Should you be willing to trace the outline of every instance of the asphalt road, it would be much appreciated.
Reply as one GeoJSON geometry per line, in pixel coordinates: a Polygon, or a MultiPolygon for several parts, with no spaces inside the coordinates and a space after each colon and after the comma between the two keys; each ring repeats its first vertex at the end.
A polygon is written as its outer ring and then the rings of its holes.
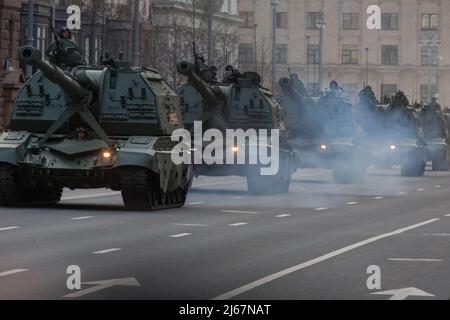
{"type": "Polygon", "coordinates": [[[120,195],[107,190],[88,190],[66,191],[60,206],[45,208],[0,208],[0,299],[274,299],[450,299],[450,173],[427,172],[424,178],[403,178],[394,170],[371,170],[365,185],[340,186],[333,184],[329,171],[307,170],[297,172],[288,195],[258,197],[246,194],[245,180],[238,177],[201,177],[197,180],[184,208],[153,213],[124,212],[120,195]],[[79,266],[81,273],[81,290],[68,290],[66,269],[71,265],[79,266]],[[369,265],[379,271],[380,286],[367,287],[369,265]]]}

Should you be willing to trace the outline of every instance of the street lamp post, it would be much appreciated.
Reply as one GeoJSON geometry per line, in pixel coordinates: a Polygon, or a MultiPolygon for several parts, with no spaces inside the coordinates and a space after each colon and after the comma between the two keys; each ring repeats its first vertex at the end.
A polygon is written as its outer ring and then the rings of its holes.
{"type": "Polygon", "coordinates": [[[366,62],[365,79],[365,85],[368,85],[368,75],[369,63],[368,59],[369,57],[368,53],[369,55],[369,48],[365,48],[366,56],[366,62]]]}
{"type": "Polygon", "coordinates": [[[273,13],[272,22],[272,73],[272,90],[274,90],[276,85],[276,62],[277,64],[276,57],[276,41],[277,21],[277,8],[279,4],[278,0],[272,0],[271,4],[272,6],[272,15],[273,13]]]}
{"type": "Polygon", "coordinates": [[[209,65],[213,65],[213,15],[213,3],[212,0],[208,1],[208,23],[207,27],[208,43],[208,63],[209,65]]]}
{"type": "Polygon", "coordinates": [[[318,88],[320,92],[322,90],[323,80],[323,58],[324,34],[324,30],[326,26],[326,22],[324,20],[324,14],[322,10],[320,13],[320,19],[316,24],[317,28],[321,29],[320,30],[319,41],[319,73],[318,88]]]}
{"type": "Polygon", "coordinates": [[[254,24],[254,61],[255,71],[257,72],[258,63],[257,60],[257,30],[258,24],[254,24]]]}
{"type": "Polygon", "coordinates": [[[310,36],[308,36],[306,37],[307,41],[307,46],[306,63],[306,78],[307,88],[311,87],[310,86],[309,71],[309,61],[310,63],[309,57],[310,51],[309,53],[310,47],[310,36]]]}
{"type": "Polygon", "coordinates": [[[133,28],[133,48],[132,46],[133,54],[133,65],[137,67],[138,65],[139,67],[140,53],[140,24],[140,15],[139,17],[140,1],[138,0],[134,0],[134,7],[133,28]]]}
{"type": "MultiPolygon", "coordinates": [[[[31,46],[35,45],[34,44],[34,2],[33,0],[28,0],[28,23],[27,30],[28,28],[27,37],[27,44],[31,46]]],[[[27,78],[31,78],[33,71],[33,69],[31,65],[27,64],[26,69],[26,76],[27,78]]]]}

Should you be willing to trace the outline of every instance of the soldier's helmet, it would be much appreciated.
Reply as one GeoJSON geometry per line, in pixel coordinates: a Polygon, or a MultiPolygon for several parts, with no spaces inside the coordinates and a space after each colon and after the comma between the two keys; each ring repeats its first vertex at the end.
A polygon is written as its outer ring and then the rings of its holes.
{"type": "Polygon", "coordinates": [[[62,39],[70,39],[72,37],[72,33],[71,33],[70,29],[66,28],[68,27],[64,27],[62,28],[61,29],[59,35],[62,39]]]}
{"type": "Polygon", "coordinates": [[[332,90],[337,90],[339,87],[337,81],[334,80],[330,82],[329,88],[332,90]]]}

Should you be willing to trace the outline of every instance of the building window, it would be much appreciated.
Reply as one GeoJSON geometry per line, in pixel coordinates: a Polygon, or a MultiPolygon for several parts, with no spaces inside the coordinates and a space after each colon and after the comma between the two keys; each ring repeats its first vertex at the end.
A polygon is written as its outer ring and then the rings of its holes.
{"type": "Polygon", "coordinates": [[[88,37],[85,38],[84,48],[85,62],[86,60],[87,65],[90,65],[90,38],[88,37]]]}
{"type": "Polygon", "coordinates": [[[397,13],[383,13],[382,16],[382,29],[385,30],[398,30],[399,28],[399,14],[397,13]]]}
{"type": "Polygon", "coordinates": [[[438,15],[436,14],[422,14],[421,21],[421,25],[422,31],[437,31],[438,29],[438,15]]]}
{"type": "Polygon", "coordinates": [[[308,60],[308,64],[319,64],[320,62],[320,50],[319,45],[315,44],[309,44],[308,47],[308,56],[307,54],[308,60]]]}
{"type": "Polygon", "coordinates": [[[287,63],[288,59],[287,55],[288,55],[287,45],[277,45],[275,53],[275,59],[276,63],[281,63],[279,64],[286,63],[287,63]]]}
{"type": "Polygon", "coordinates": [[[239,63],[243,65],[247,65],[255,63],[254,62],[254,49],[253,45],[249,44],[241,44],[239,47],[239,63]]]}
{"type": "Polygon", "coordinates": [[[383,104],[387,104],[390,99],[396,94],[398,89],[397,84],[382,84],[381,89],[381,100],[383,104]]]}
{"type": "Polygon", "coordinates": [[[358,96],[360,88],[360,87],[361,86],[356,83],[349,83],[347,84],[343,84],[342,86],[343,92],[343,96],[353,103],[356,104],[358,100],[358,96]]]}
{"type": "Polygon", "coordinates": [[[344,45],[342,49],[342,64],[359,64],[359,55],[360,51],[358,46],[350,45],[344,45]]]}
{"type": "Polygon", "coordinates": [[[241,11],[239,14],[239,15],[243,20],[243,22],[241,26],[243,28],[253,28],[255,24],[254,13],[255,12],[247,11],[241,11]]]}
{"type": "Polygon", "coordinates": [[[288,27],[288,13],[286,12],[278,12],[277,14],[277,18],[276,22],[277,24],[277,28],[287,29],[288,27]]]}
{"type": "Polygon", "coordinates": [[[308,12],[307,15],[307,29],[314,30],[314,29],[318,29],[317,24],[321,19],[321,12],[308,12]]]}
{"type": "Polygon", "coordinates": [[[307,88],[308,92],[312,95],[314,96],[315,95],[320,94],[320,88],[319,83],[315,82],[311,83],[308,83],[307,88]]]}
{"type": "MultiPolygon", "coordinates": [[[[425,85],[421,85],[421,101],[425,103],[430,103],[429,95],[430,93],[428,89],[429,88],[428,84],[423,84],[425,85]]],[[[436,85],[432,83],[431,88],[431,97],[436,97],[437,93],[438,95],[438,90],[436,85]]]]}
{"type": "Polygon", "coordinates": [[[355,30],[359,29],[360,20],[359,15],[359,13],[343,13],[343,29],[346,30],[355,30]]]}
{"type": "Polygon", "coordinates": [[[381,48],[381,64],[384,65],[398,65],[398,46],[394,45],[383,45],[381,48]]]}
{"type": "Polygon", "coordinates": [[[36,31],[36,43],[37,49],[41,51],[44,55],[45,54],[46,48],[46,42],[47,28],[42,26],[37,26],[36,31]]]}
{"type": "Polygon", "coordinates": [[[431,47],[431,52],[429,52],[429,49],[426,47],[422,47],[421,50],[421,65],[424,66],[429,66],[430,62],[432,65],[436,65],[438,57],[438,48],[436,47],[431,47]]]}

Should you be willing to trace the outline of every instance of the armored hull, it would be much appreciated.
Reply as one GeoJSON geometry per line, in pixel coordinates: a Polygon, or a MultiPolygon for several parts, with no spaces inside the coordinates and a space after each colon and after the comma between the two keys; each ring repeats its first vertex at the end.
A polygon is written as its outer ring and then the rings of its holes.
{"type": "Polygon", "coordinates": [[[108,188],[122,192],[125,207],[132,210],[144,210],[149,211],[182,206],[185,202],[189,181],[192,177],[192,167],[187,164],[176,165],[170,160],[174,144],[171,140],[171,132],[182,127],[180,99],[155,69],[132,68],[125,62],[113,61],[101,68],[79,66],[63,69],[54,64],[42,60],[39,50],[27,46],[19,50],[19,57],[23,62],[35,65],[40,69],[20,90],[14,104],[8,132],[3,133],[0,137],[1,204],[10,206],[33,205],[59,202],[63,188],[108,188]]]}

